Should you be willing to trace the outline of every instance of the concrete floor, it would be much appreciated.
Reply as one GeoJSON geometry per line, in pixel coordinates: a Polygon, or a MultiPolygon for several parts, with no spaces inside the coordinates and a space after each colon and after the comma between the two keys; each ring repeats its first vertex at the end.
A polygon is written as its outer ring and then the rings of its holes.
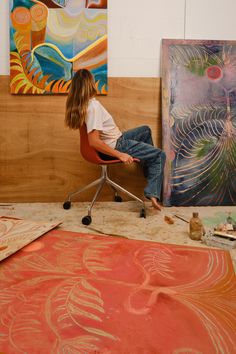
{"type": "MultiPolygon", "coordinates": [[[[64,210],[61,203],[12,203],[0,204],[0,215],[16,217],[37,221],[62,221],[60,229],[79,232],[88,233],[104,234],[127,237],[127,238],[174,244],[195,246],[200,247],[209,247],[201,241],[194,241],[189,238],[188,234],[189,224],[176,217],[175,214],[189,221],[193,211],[197,211],[203,222],[206,230],[213,229],[213,227],[225,221],[229,212],[236,221],[236,206],[230,207],[177,207],[163,208],[161,212],[154,210],[149,202],[146,203],[147,209],[147,218],[139,218],[139,203],[131,201],[121,203],[109,202],[96,202],[92,212],[92,223],[88,226],[84,226],[81,222],[82,217],[87,214],[88,203],[73,203],[71,209],[64,210]],[[165,220],[165,215],[173,218],[174,224],[168,224],[165,220]]],[[[231,255],[236,271],[236,248],[229,251],[231,255]]]]}

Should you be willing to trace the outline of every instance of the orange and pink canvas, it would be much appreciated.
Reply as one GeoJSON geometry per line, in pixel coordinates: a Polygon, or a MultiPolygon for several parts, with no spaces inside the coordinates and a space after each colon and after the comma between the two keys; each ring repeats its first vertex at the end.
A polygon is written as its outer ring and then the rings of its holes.
{"type": "Polygon", "coordinates": [[[10,354],[27,353],[34,354],[38,353],[149,354],[173,354],[186,353],[197,354],[236,353],[236,280],[229,252],[221,250],[172,245],[63,231],[54,230],[24,248],[16,254],[1,262],[0,275],[1,290],[0,295],[0,351],[10,354]]]}

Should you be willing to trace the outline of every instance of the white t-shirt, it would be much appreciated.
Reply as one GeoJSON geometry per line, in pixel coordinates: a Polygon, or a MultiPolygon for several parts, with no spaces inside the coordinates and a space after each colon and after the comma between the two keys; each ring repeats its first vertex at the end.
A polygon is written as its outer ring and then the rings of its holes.
{"type": "Polygon", "coordinates": [[[116,125],[111,115],[107,111],[101,104],[101,103],[94,98],[89,100],[86,121],[87,131],[88,133],[93,130],[97,130],[100,132],[99,136],[106,144],[113,148],[115,148],[117,140],[122,134],[119,129],[116,125]]]}

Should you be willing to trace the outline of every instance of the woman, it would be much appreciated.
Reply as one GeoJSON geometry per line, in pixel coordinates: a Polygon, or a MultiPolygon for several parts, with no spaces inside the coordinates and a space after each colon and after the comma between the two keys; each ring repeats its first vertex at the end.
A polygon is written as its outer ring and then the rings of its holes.
{"type": "Polygon", "coordinates": [[[125,132],[121,132],[115,123],[112,117],[100,103],[95,99],[96,93],[95,83],[92,75],[87,69],[80,69],[73,77],[66,104],[66,113],[65,122],[68,127],[72,129],[79,129],[84,122],[87,128],[89,144],[99,152],[116,158],[127,164],[132,163],[134,158],[139,159],[143,165],[144,175],[147,181],[147,184],[144,190],[144,194],[146,198],[150,199],[154,208],[162,210],[159,202],[160,198],[163,178],[163,172],[165,161],[165,153],[161,150],[153,146],[151,131],[148,126],[143,126],[135,128],[125,132]]]}

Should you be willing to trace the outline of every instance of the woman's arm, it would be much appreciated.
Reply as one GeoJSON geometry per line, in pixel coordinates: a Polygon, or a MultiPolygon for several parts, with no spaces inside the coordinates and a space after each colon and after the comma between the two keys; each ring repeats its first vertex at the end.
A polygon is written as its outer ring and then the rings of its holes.
{"type": "Polygon", "coordinates": [[[119,151],[112,148],[105,143],[100,139],[99,132],[98,130],[94,130],[89,133],[88,132],[88,137],[89,145],[93,147],[95,149],[100,152],[117,158],[121,161],[125,163],[129,164],[133,162],[133,157],[128,154],[120,152],[119,151]]]}

